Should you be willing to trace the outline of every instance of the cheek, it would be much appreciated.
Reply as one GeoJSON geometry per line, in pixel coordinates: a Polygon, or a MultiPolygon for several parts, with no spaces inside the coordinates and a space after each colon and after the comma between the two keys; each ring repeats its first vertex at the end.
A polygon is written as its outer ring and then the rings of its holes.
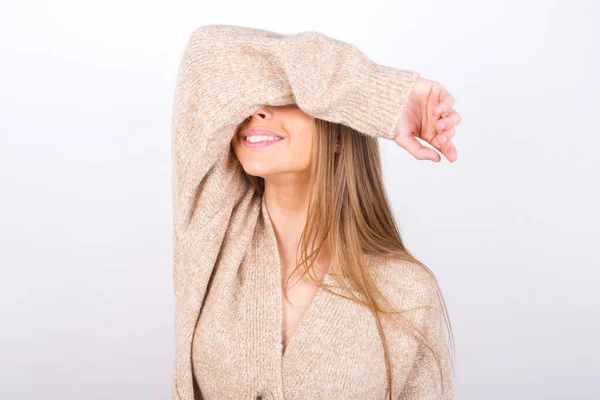
{"type": "Polygon", "coordinates": [[[276,146],[272,149],[258,152],[245,148],[243,144],[237,139],[232,139],[231,144],[233,152],[247,172],[252,175],[263,176],[268,174],[298,172],[304,172],[310,169],[312,161],[312,149],[315,132],[314,123],[312,119],[301,116],[288,114],[279,119],[281,130],[286,132],[287,137],[281,145],[276,146]]]}
{"type": "Polygon", "coordinates": [[[241,150],[242,144],[236,139],[232,139],[231,144],[231,148],[236,157],[239,159],[241,154],[241,150]]]}
{"type": "Polygon", "coordinates": [[[286,157],[288,157],[290,161],[295,167],[295,169],[303,170],[308,168],[312,160],[312,149],[314,137],[314,133],[310,125],[307,124],[304,129],[298,130],[290,134],[286,157]]]}

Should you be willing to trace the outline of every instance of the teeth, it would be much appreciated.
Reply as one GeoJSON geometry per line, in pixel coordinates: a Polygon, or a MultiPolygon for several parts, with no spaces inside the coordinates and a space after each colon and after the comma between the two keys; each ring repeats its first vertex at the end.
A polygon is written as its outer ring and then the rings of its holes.
{"type": "Polygon", "coordinates": [[[262,141],[269,141],[280,140],[280,138],[271,136],[252,135],[247,137],[246,140],[254,143],[262,141]]]}

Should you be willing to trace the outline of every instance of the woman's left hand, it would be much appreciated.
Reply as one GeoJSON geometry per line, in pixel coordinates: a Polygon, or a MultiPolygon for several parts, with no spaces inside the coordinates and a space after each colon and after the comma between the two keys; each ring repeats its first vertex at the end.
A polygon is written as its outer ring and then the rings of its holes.
{"type": "Polygon", "coordinates": [[[440,83],[419,77],[410,94],[406,106],[399,119],[396,129],[396,134],[393,140],[416,158],[420,160],[430,160],[438,162],[442,159],[434,150],[422,145],[416,138],[427,141],[443,154],[451,163],[457,159],[457,151],[451,140],[455,133],[455,128],[461,121],[461,115],[452,108],[456,100],[440,83]]]}

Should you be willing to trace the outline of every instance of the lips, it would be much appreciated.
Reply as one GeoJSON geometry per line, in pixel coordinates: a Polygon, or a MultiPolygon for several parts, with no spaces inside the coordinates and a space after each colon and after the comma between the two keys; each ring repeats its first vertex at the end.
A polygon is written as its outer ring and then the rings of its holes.
{"type": "Polygon", "coordinates": [[[242,140],[245,140],[247,136],[258,135],[264,136],[277,137],[283,139],[283,135],[279,134],[276,132],[269,130],[265,128],[261,128],[255,127],[257,128],[251,128],[247,129],[242,132],[241,132],[240,136],[242,140]]]}
{"type": "Polygon", "coordinates": [[[263,128],[250,128],[245,130],[240,134],[241,142],[244,147],[248,149],[261,149],[271,147],[283,142],[284,137],[276,132],[263,128]],[[263,138],[258,141],[251,141],[247,140],[247,137],[256,135],[257,136],[263,136],[263,138]]]}

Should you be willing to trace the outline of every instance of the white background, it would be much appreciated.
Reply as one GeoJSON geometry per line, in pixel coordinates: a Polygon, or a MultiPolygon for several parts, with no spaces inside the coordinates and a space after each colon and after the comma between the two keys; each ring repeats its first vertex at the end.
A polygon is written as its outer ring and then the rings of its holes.
{"type": "Polygon", "coordinates": [[[288,33],[312,30],[355,44],[378,63],[419,71],[422,76],[442,83],[456,97],[456,108],[463,118],[454,140],[459,153],[456,163],[418,161],[392,142],[382,141],[386,183],[406,246],[436,273],[449,309],[456,347],[456,399],[600,399],[599,237],[600,169],[599,157],[599,6],[591,1],[345,1],[263,2],[119,1],[90,2],[57,0],[3,3],[0,15],[0,202],[1,328],[0,399],[165,399],[170,398],[173,350],[170,121],[176,71],[188,36],[195,27],[208,24],[238,24],[288,33]]]}

